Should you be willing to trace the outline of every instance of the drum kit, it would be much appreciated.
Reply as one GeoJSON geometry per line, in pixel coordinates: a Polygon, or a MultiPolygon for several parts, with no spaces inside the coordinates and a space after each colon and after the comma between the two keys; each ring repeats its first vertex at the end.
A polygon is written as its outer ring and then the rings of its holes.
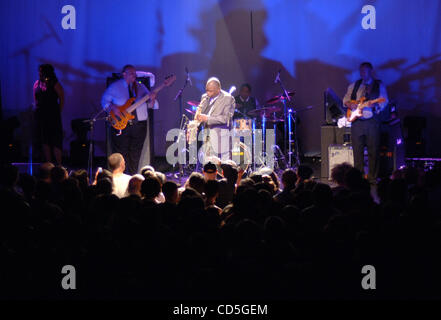
{"type": "MultiPolygon", "coordinates": [[[[287,98],[283,95],[278,95],[271,98],[265,102],[264,107],[252,110],[245,114],[239,110],[235,109],[235,116],[233,119],[233,141],[232,156],[240,156],[240,163],[237,165],[246,172],[251,164],[256,171],[256,165],[264,166],[266,135],[266,131],[269,124],[274,131],[274,145],[271,146],[274,156],[274,164],[275,168],[280,169],[291,167],[291,163],[286,161],[286,158],[280,147],[277,144],[276,133],[277,135],[277,125],[280,123],[286,127],[285,123],[289,121],[289,127],[291,127],[291,110],[285,113],[286,109],[276,103],[283,103],[285,107],[287,98]],[[255,149],[255,137],[257,128],[262,130],[262,147],[261,149],[263,157],[252,160],[252,152],[247,145],[238,139],[234,139],[235,136],[240,137],[250,135],[253,141],[252,145],[255,149]]],[[[194,115],[199,102],[195,101],[186,101],[190,107],[184,110],[190,114],[194,115]]],[[[289,97],[294,96],[295,92],[286,92],[289,97]]],[[[290,134],[288,143],[292,143],[290,134]]],[[[291,155],[290,151],[284,150],[291,155]]]]}

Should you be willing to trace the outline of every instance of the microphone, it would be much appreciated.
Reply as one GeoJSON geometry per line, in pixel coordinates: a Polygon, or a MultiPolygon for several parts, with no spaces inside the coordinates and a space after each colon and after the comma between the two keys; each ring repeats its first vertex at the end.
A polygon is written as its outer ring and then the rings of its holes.
{"type": "Polygon", "coordinates": [[[279,69],[275,80],[274,79],[274,83],[276,83],[280,82],[280,77],[281,69],[279,69]]]}
{"type": "Polygon", "coordinates": [[[236,87],[233,85],[229,90],[229,94],[231,95],[235,90],[236,92],[236,87]]]}
{"type": "Polygon", "coordinates": [[[200,103],[201,104],[210,99],[210,95],[209,97],[208,94],[204,96],[200,103]]]}
{"type": "Polygon", "coordinates": [[[192,86],[192,82],[190,77],[189,72],[187,67],[185,67],[185,70],[187,75],[187,79],[186,79],[190,84],[190,86],[192,86]]]}

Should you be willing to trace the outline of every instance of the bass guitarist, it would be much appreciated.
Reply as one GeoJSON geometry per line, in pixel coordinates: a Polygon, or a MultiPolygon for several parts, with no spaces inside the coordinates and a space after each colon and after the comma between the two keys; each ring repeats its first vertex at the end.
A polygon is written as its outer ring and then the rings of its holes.
{"type": "Polygon", "coordinates": [[[378,177],[379,169],[380,128],[379,114],[384,110],[388,103],[387,91],[383,83],[379,80],[373,78],[373,65],[369,62],[364,62],[359,66],[360,79],[349,85],[347,92],[343,100],[345,106],[355,112],[364,101],[360,116],[356,120],[352,122],[351,130],[354,159],[354,166],[364,173],[364,148],[367,147],[368,153],[368,179],[371,184],[375,184],[378,177]],[[369,104],[369,101],[375,99],[382,102],[369,104]]]}
{"type": "MultiPolygon", "coordinates": [[[[123,66],[122,75],[124,78],[114,82],[107,88],[102,97],[101,103],[103,108],[109,112],[113,111],[116,116],[121,116],[117,106],[123,105],[129,98],[136,97],[135,102],[139,100],[146,95],[150,94],[150,100],[137,107],[133,114],[135,118],[131,120],[125,129],[120,131],[112,127],[110,136],[111,142],[112,153],[121,153],[126,161],[126,170],[128,174],[132,175],[137,173],[142,150],[146,139],[149,140],[148,134],[148,112],[147,108],[158,109],[159,107],[156,101],[156,92],[151,92],[141,83],[136,83],[136,70],[134,66],[130,65],[123,66]]],[[[151,150],[143,150],[149,154],[151,150]]]]}

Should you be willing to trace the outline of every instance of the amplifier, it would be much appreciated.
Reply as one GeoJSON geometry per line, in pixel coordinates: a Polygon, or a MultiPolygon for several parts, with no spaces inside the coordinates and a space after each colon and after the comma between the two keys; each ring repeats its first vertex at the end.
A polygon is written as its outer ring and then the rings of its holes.
{"type": "Polygon", "coordinates": [[[328,147],[331,145],[342,145],[345,141],[344,137],[345,133],[350,132],[350,127],[348,131],[346,128],[339,128],[336,126],[327,125],[323,125],[321,128],[321,180],[327,180],[329,176],[329,170],[328,147]]]}
{"type": "Polygon", "coordinates": [[[328,176],[329,181],[331,178],[331,172],[334,167],[339,164],[346,162],[352,165],[353,167],[354,163],[354,160],[352,146],[350,145],[329,145],[328,150],[329,167],[328,176]]]}

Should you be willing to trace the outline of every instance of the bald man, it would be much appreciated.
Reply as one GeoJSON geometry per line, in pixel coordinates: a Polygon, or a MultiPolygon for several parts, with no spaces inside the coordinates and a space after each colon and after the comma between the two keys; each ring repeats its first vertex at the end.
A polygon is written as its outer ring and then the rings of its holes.
{"type": "Polygon", "coordinates": [[[205,124],[205,128],[209,128],[207,134],[209,145],[211,145],[211,151],[215,154],[210,154],[210,156],[214,155],[224,160],[230,159],[231,142],[230,141],[230,131],[232,124],[231,119],[234,113],[235,107],[235,99],[227,91],[222,90],[220,80],[212,76],[206,83],[206,93],[202,95],[202,100],[203,102],[201,114],[197,116],[197,120],[205,124]]]}

